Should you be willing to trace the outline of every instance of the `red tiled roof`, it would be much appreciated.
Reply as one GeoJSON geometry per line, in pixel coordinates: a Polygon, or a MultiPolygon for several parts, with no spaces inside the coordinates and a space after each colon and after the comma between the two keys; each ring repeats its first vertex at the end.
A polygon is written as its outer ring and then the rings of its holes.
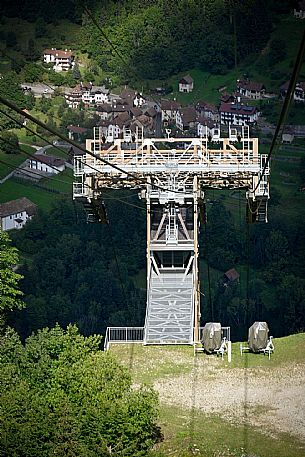
{"type": "Polygon", "coordinates": [[[77,133],[81,134],[87,132],[88,129],[83,127],[71,125],[69,125],[68,124],[67,129],[73,133],[77,133]]]}
{"type": "Polygon", "coordinates": [[[43,52],[44,55],[54,55],[55,57],[64,58],[71,58],[72,56],[72,51],[66,51],[54,49],[45,49],[43,52]]]}

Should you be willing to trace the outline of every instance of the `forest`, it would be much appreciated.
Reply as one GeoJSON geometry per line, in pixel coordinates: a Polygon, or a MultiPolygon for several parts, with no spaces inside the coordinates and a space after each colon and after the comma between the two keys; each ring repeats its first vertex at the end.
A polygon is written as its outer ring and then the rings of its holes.
{"type": "MultiPolygon", "coordinates": [[[[17,17],[36,23],[35,35],[38,39],[45,32],[47,23],[55,24],[60,20],[66,19],[82,25],[82,31],[78,39],[78,50],[87,54],[90,59],[90,71],[93,77],[101,67],[109,76],[113,84],[118,82],[126,84],[157,79],[164,79],[174,74],[196,67],[212,74],[223,74],[246,58],[250,59],[267,45],[277,14],[287,13],[293,3],[283,0],[278,2],[258,0],[207,0],[199,2],[183,0],[158,1],[124,0],[116,1],[108,0],[100,1],[92,0],[85,3],[80,1],[55,1],[51,3],[44,1],[25,1],[20,8],[16,9],[17,2],[2,2],[2,15],[10,17],[17,17]]],[[[30,62],[36,59],[35,42],[25,56],[30,62]]],[[[284,52],[284,48],[274,43],[275,51],[273,56],[276,60],[279,53],[284,52]]],[[[15,46],[14,38],[11,33],[9,37],[4,37],[9,47],[15,46]]],[[[60,79],[63,75],[53,75],[55,79],[60,79]]],[[[36,65],[35,72],[40,69],[36,65]]]]}
{"type": "MultiPolygon", "coordinates": [[[[82,334],[89,335],[96,333],[104,334],[107,326],[142,326],[144,322],[146,302],[145,278],[146,258],[146,220],[145,209],[130,207],[127,203],[140,204],[135,191],[116,195],[115,190],[113,195],[105,199],[110,225],[86,223],[83,208],[67,199],[59,200],[50,212],[41,211],[24,229],[13,234],[14,243],[24,260],[19,271],[25,278],[20,282],[27,308],[9,315],[9,323],[17,329],[23,339],[42,327],[51,327],[57,323],[64,327],[71,322],[77,325],[82,334]],[[140,288],[134,279],[142,270],[143,280],[140,288]],[[110,198],[124,199],[119,202],[110,198]]],[[[305,322],[305,267],[304,263],[305,241],[302,217],[291,220],[281,218],[279,202],[271,198],[269,224],[246,224],[244,195],[241,191],[239,218],[235,220],[221,198],[214,195],[213,203],[208,205],[208,222],[200,228],[201,287],[206,296],[201,297],[202,323],[211,320],[221,321],[225,325],[231,326],[232,337],[234,341],[246,338],[246,330],[253,320],[267,320],[274,336],[282,336],[304,330],[305,322]],[[233,267],[241,274],[240,282],[235,282],[224,288],[221,274],[233,267]],[[208,282],[206,262],[215,272],[212,281],[208,282]]]]}

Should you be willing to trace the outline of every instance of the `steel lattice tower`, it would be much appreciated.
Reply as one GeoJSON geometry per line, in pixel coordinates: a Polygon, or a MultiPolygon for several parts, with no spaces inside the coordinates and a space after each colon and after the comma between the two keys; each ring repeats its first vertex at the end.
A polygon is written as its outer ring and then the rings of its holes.
{"type": "Polygon", "coordinates": [[[200,138],[172,138],[167,130],[167,138],[144,138],[141,131],[133,136],[129,130],[124,131],[123,138],[106,143],[97,127],[94,132],[94,139],[86,141],[86,149],[95,155],[89,154],[74,157],[74,174],[76,178],[73,191],[74,197],[86,203],[89,221],[97,218],[104,188],[139,188],[140,197],[146,200],[147,212],[147,302],[144,337],[144,344],[192,344],[198,340],[198,330],[200,318],[200,302],[198,272],[198,244],[199,216],[204,210],[204,188],[217,188],[246,189],[246,194],[249,219],[267,222],[267,201],[269,197],[269,187],[268,183],[269,167],[262,177],[262,171],[267,157],[258,153],[258,139],[249,137],[249,127],[243,127],[239,133],[231,127],[227,138],[220,138],[220,130],[211,139],[206,135],[200,138]],[[99,158],[105,159],[108,163],[101,162],[99,158]],[[121,171],[111,166],[120,166],[121,171]]]}

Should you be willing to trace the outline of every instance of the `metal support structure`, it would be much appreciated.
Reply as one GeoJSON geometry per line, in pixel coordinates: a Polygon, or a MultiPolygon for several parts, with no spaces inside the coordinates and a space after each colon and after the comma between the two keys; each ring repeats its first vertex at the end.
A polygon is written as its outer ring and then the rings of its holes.
{"type": "Polygon", "coordinates": [[[76,179],[74,186],[74,198],[85,199],[92,204],[96,199],[103,200],[103,188],[139,188],[141,198],[146,199],[147,211],[147,304],[144,337],[144,344],[192,344],[199,340],[200,312],[200,301],[198,265],[198,246],[199,212],[203,210],[204,188],[245,188],[251,220],[267,221],[267,201],[269,197],[268,177],[269,169],[266,170],[266,176],[260,177],[267,156],[258,154],[258,139],[249,137],[249,130],[243,126],[241,133],[230,130],[228,138],[220,138],[219,134],[214,138],[172,138],[167,131],[167,138],[143,138],[142,132],[137,132],[132,137],[126,133],[126,138],[114,140],[111,144],[104,144],[101,135],[95,134],[95,139],[86,141],[86,149],[96,153],[96,158],[89,155],[75,157],[74,172],[76,179]],[[120,171],[110,165],[118,167],[127,172],[120,171]],[[100,161],[99,158],[105,159],[107,163],[100,161]]]}

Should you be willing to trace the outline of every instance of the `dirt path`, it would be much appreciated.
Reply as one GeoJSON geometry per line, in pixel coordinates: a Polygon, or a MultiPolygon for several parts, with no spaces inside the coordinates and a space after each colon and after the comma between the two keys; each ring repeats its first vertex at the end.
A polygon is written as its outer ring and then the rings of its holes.
{"type": "Polygon", "coordinates": [[[264,368],[242,369],[218,369],[199,360],[190,374],[155,382],[155,388],[159,393],[161,403],[168,404],[190,409],[195,407],[207,413],[216,413],[233,423],[242,424],[245,420],[250,425],[258,426],[262,431],[272,435],[278,432],[286,432],[305,441],[305,364],[295,365],[293,369],[286,367],[269,369],[264,368]]]}

